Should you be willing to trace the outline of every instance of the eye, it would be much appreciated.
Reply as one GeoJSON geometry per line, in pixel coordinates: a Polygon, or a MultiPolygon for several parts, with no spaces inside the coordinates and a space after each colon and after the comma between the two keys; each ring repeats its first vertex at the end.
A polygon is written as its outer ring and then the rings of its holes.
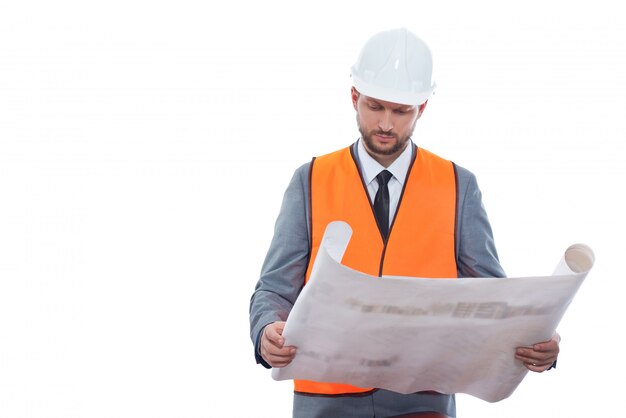
{"type": "Polygon", "coordinates": [[[380,110],[383,108],[379,105],[375,104],[368,104],[368,106],[371,110],[378,111],[376,110],[380,110]]]}

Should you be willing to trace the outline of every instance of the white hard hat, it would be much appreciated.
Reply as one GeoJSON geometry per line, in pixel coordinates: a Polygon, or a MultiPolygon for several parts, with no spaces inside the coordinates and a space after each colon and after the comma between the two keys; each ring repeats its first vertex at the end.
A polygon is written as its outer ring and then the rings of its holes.
{"type": "Polygon", "coordinates": [[[351,68],[351,73],[355,87],[360,93],[373,98],[396,103],[410,105],[418,105],[424,103],[435,89],[435,84],[432,80],[432,56],[429,48],[423,41],[406,29],[402,28],[381,32],[370,38],[363,48],[357,61],[351,68]]]}

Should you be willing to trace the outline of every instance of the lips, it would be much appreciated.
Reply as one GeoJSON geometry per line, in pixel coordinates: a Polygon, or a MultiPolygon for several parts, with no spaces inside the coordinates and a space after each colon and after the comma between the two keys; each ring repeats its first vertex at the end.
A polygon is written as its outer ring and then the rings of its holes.
{"type": "Polygon", "coordinates": [[[394,135],[387,135],[379,133],[374,135],[379,142],[386,143],[395,142],[396,138],[394,135]]]}

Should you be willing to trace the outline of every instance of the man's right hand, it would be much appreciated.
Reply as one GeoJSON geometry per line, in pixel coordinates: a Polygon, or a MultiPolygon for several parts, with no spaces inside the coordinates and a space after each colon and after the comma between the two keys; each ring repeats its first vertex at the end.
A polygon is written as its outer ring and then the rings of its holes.
{"type": "Polygon", "coordinates": [[[266,325],[261,338],[260,347],[260,353],[263,358],[270,366],[279,368],[287,365],[294,359],[297,350],[292,346],[284,346],[284,338],[281,336],[285,325],[285,321],[279,321],[266,325]]]}

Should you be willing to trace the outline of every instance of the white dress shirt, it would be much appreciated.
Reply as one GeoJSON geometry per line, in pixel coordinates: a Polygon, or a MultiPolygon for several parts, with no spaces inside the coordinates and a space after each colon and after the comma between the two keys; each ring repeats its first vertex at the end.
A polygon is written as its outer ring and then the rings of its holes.
{"type": "Polygon", "coordinates": [[[410,140],[405,149],[391,165],[387,169],[383,166],[372,157],[366,150],[361,139],[359,139],[357,147],[358,155],[360,162],[362,175],[367,187],[370,199],[373,205],[374,199],[379,187],[376,176],[385,169],[391,172],[392,176],[388,183],[389,194],[390,198],[389,223],[394,217],[410,164],[411,163],[413,146],[410,140]]]}

